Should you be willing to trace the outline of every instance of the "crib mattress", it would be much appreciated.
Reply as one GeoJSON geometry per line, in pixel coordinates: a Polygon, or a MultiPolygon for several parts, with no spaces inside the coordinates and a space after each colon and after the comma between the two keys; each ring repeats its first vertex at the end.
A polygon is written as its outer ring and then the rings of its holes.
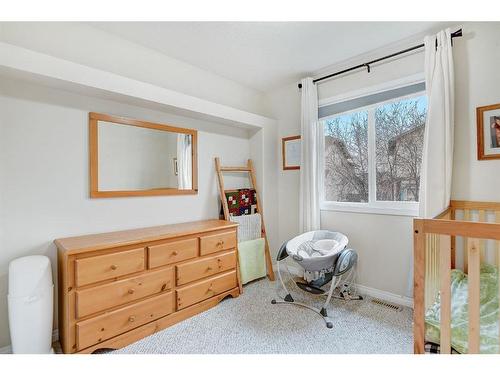
{"type": "MultiPolygon", "coordinates": [[[[480,283],[480,353],[499,353],[499,326],[498,271],[494,266],[488,265],[481,266],[480,283]]],[[[466,274],[460,270],[452,270],[451,275],[451,347],[460,353],[468,353],[468,279],[466,274]]],[[[436,300],[426,312],[425,316],[426,328],[426,341],[439,344],[440,336],[440,297],[438,296],[436,300]]]]}

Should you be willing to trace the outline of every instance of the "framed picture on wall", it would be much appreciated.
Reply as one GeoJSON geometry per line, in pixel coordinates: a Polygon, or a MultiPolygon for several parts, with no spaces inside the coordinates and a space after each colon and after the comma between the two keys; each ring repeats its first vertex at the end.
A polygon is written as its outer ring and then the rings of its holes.
{"type": "Polygon", "coordinates": [[[282,138],[282,152],[283,170],[295,170],[300,169],[301,153],[301,135],[296,135],[298,136],[293,136],[282,138]]]}
{"type": "Polygon", "coordinates": [[[500,159],[500,103],[492,105],[480,107],[476,108],[477,120],[477,140],[478,160],[500,159]]]}

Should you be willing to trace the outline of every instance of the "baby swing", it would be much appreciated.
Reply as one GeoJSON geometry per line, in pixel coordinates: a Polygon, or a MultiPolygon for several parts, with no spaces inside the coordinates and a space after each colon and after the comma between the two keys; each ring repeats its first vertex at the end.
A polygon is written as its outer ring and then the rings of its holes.
{"type": "Polygon", "coordinates": [[[290,304],[303,307],[315,312],[323,318],[328,328],[332,328],[333,324],[328,320],[327,307],[333,295],[334,290],[344,281],[338,297],[347,300],[361,300],[362,297],[351,294],[351,288],[353,281],[353,277],[349,280],[343,277],[349,270],[351,277],[353,268],[357,261],[357,253],[352,249],[347,248],[348,239],[343,233],[324,230],[306,232],[286,242],[281,247],[277,256],[277,270],[280,282],[286,294],[282,301],[272,300],[271,304],[290,304]],[[299,265],[304,270],[303,281],[294,280],[287,266],[286,267],[291,278],[300,289],[314,295],[327,295],[326,301],[320,310],[306,304],[295,301],[285,284],[282,277],[280,263],[285,261],[289,257],[299,265]],[[329,283],[331,284],[328,290],[321,289],[329,283]]]}

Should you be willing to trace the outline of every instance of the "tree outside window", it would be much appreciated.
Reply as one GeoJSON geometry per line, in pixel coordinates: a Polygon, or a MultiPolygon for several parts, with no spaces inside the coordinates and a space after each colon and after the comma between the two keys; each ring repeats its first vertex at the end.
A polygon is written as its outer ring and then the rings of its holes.
{"type": "Polygon", "coordinates": [[[418,202],[419,196],[420,171],[427,106],[427,97],[422,95],[416,97],[399,99],[347,114],[338,115],[324,121],[324,134],[325,138],[324,161],[325,172],[324,187],[325,201],[368,203],[370,195],[370,188],[377,190],[372,193],[377,201],[418,202]],[[372,144],[375,146],[370,147],[369,137],[374,137],[372,144]],[[372,164],[376,173],[369,173],[372,164]],[[370,132],[368,127],[374,127],[374,131],[370,132]]]}

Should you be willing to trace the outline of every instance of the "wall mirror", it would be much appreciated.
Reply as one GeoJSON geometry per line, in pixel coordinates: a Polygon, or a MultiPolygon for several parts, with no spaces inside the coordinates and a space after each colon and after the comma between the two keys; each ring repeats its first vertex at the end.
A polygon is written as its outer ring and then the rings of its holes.
{"type": "Polygon", "coordinates": [[[194,130],[95,113],[89,113],[90,194],[92,198],[163,195],[197,194],[197,131],[194,130]]]}

